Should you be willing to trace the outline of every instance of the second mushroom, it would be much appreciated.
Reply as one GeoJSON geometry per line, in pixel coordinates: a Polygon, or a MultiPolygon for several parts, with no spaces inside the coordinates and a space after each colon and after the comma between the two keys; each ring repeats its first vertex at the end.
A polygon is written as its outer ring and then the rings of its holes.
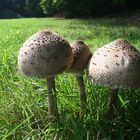
{"type": "Polygon", "coordinates": [[[77,81],[79,92],[80,106],[81,112],[85,109],[86,105],[86,96],[84,82],[83,78],[84,72],[85,69],[92,54],[91,53],[89,48],[83,41],[79,40],[74,42],[71,45],[74,57],[74,59],[72,65],[69,70],[69,72],[75,75],[77,81]]]}

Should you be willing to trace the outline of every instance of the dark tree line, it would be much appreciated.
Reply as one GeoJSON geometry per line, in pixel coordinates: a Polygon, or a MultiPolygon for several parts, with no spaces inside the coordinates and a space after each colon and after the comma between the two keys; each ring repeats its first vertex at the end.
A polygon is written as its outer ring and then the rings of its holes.
{"type": "MultiPolygon", "coordinates": [[[[38,17],[43,16],[43,12],[41,7],[40,6],[40,0],[0,0],[0,11],[4,11],[3,14],[6,13],[4,14],[8,14],[7,11],[9,11],[9,10],[21,15],[24,17],[35,17],[33,16],[38,17]]],[[[1,12],[0,14],[2,15],[1,12]]]]}
{"type": "Polygon", "coordinates": [[[44,12],[48,15],[54,15],[71,16],[91,16],[98,15],[96,16],[102,15],[109,14],[113,12],[115,12],[113,13],[119,12],[125,9],[128,10],[134,9],[136,8],[140,8],[140,6],[138,0],[41,0],[41,2],[40,4],[44,12]]]}
{"type": "MultiPolygon", "coordinates": [[[[115,12],[117,12],[121,11],[125,9],[130,10],[128,9],[140,8],[140,6],[138,0],[0,0],[0,11],[12,10],[14,12],[26,17],[39,17],[44,16],[44,14],[48,16],[67,16],[69,17],[86,16],[103,15],[115,12]]],[[[3,13],[1,12],[0,15],[0,17],[3,13]]]]}

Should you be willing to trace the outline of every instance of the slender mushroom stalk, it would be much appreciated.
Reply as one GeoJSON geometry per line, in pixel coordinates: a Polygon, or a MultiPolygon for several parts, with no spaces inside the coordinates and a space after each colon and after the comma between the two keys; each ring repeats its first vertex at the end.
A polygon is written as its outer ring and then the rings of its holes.
{"type": "Polygon", "coordinates": [[[70,67],[73,61],[73,55],[71,47],[69,43],[64,38],[53,32],[51,32],[47,30],[43,30],[36,33],[26,40],[19,51],[18,60],[19,70],[20,68],[21,73],[27,76],[31,77],[35,77],[39,78],[46,79],[48,88],[48,113],[50,117],[56,116],[58,113],[57,106],[57,102],[55,90],[55,83],[54,79],[56,75],[61,73],[70,67]]]}
{"type": "Polygon", "coordinates": [[[82,112],[84,110],[86,105],[86,99],[87,101],[86,97],[85,88],[83,77],[83,76],[79,77],[76,77],[77,82],[78,86],[79,94],[80,104],[80,108],[82,112]]]}
{"type": "Polygon", "coordinates": [[[93,81],[94,82],[101,85],[104,85],[111,88],[111,93],[109,101],[108,108],[107,112],[108,112],[107,116],[111,116],[112,115],[111,112],[114,113],[114,109],[116,105],[116,103],[118,91],[121,88],[125,89],[126,88],[140,88],[140,53],[130,44],[125,40],[123,39],[118,39],[96,50],[89,63],[87,69],[89,76],[93,81]]]}
{"type": "Polygon", "coordinates": [[[73,73],[75,75],[77,82],[79,91],[80,105],[80,106],[81,111],[82,113],[86,106],[86,96],[84,82],[83,78],[84,72],[84,71],[89,60],[92,54],[91,53],[89,47],[85,45],[83,41],[78,40],[71,44],[72,49],[74,56],[74,58],[73,63],[69,70],[69,72],[73,73]]]}
{"type": "Polygon", "coordinates": [[[109,97],[108,105],[106,114],[108,118],[112,118],[113,117],[115,112],[114,113],[115,106],[116,108],[118,94],[119,90],[117,89],[112,89],[109,97]]]}
{"type": "Polygon", "coordinates": [[[55,91],[55,82],[54,77],[49,77],[47,78],[46,78],[48,90],[48,110],[49,116],[58,116],[57,103],[57,101],[55,91]]]}

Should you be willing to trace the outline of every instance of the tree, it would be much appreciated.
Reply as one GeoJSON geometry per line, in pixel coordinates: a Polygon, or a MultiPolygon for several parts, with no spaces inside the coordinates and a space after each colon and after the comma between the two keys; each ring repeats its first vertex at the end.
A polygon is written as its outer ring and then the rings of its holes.
{"type": "Polygon", "coordinates": [[[43,11],[46,15],[50,16],[54,15],[55,11],[56,13],[56,8],[55,4],[57,3],[57,0],[53,1],[55,0],[41,0],[40,2],[40,6],[43,10],[43,11]]]}
{"type": "Polygon", "coordinates": [[[25,8],[24,6],[25,14],[25,15],[30,16],[42,16],[43,14],[42,15],[43,12],[39,4],[40,0],[26,0],[25,3],[25,8]]]}
{"type": "Polygon", "coordinates": [[[12,11],[22,15],[23,16],[31,17],[32,16],[37,16],[39,17],[44,15],[43,12],[43,11],[40,6],[40,4],[39,6],[40,0],[0,0],[0,9],[1,11],[12,10],[12,11]]]}

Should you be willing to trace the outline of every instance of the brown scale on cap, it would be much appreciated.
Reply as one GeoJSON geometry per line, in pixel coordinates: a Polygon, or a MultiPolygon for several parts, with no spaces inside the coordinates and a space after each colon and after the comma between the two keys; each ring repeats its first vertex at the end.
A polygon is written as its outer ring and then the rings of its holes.
{"type": "Polygon", "coordinates": [[[140,87],[140,53],[130,44],[125,40],[121,39],[118,39],[100,48],[96,51],[95,52],[89,63],[87,70],[90,76],[93,80],[94,81],[99,84],[108,86],[112,88],[128,88],[128,87],[132,88],[136,88],[140,87]],[[106,81],[109,81],[109,83],[106,83],[106,81]],[[106,54],[106,58],[105,56],[106,54]]]}

